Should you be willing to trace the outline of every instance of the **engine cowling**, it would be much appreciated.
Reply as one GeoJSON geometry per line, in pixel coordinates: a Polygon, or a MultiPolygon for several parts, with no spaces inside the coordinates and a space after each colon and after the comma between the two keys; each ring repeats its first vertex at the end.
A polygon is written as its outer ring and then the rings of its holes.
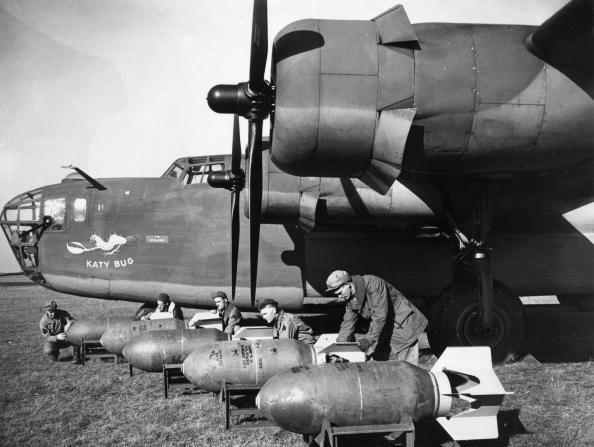
{"type": "Polygon", "coordinates": [[[400,173],[405,144],[415,112],[413,104],[414,58],[412,49],[394,43],[415,42],[416,37],[403,9],[396,7],[371,21],[302,20],[285,27],[275,39],[273,58],[274,74],[277,92],[275,110],[272,161],[284,171],[297,176],[358,177],[377,191],[385,193],[400,173]]]}

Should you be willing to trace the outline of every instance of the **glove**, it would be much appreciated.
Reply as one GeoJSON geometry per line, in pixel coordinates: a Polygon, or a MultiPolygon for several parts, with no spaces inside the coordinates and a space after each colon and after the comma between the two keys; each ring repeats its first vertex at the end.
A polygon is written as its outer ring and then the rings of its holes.
{"type": "Polygon", "coordinates": [[[66,339],[66,335],[65,333],[61,333],[56,335],[56,339],[62,341],[66,339]]]}
{"type": "Polygon", "coordinates": [[[366,338],[363,338],[358,341],[358,345],[362,352],[366,353],[372,345],[373,343],[372,341],[366,338]]]}

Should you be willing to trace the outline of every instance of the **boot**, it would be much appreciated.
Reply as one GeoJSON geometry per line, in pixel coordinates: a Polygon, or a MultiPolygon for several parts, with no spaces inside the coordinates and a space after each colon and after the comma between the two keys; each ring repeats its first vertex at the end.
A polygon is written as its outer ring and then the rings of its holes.
{"type": "Polygon", "coordinates": [[[72,362],[75,364],[80,364],[82,363],[81,354],[81,350],[80,346],[74,345],[72,347],[73,354],[73,358],[72,362]]]}

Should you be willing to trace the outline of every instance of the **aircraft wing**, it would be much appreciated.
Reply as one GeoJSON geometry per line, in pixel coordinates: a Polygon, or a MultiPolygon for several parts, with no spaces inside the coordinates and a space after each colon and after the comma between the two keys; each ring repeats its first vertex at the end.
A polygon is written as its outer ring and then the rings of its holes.
{"type": "Polygon", "coordinates": [[[563,73],[582,88],[590,97],[594,98],[594,35],[593,30],[594,0],[572,0],[546,21],[527,38],[526,45],[531,52],[545,62],[563,73]]]}

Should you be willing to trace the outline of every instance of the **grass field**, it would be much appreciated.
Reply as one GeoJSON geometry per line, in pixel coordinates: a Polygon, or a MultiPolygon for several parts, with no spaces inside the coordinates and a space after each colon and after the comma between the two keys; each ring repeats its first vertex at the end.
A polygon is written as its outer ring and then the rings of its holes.
{"type": "MultiPolygon", "coordinates": [[[[77,318],[89,318],[101,315],[133,314],[138,305],[134,303],[101,301],[58,294],[36,286],[6,285],[0,284],[0,301],[3,311],[0,315],[1,396],[0,409],[0,446],[260,446],[305,446],[301,436],[270,428],[225,432],[223,406],[209,394],[191,396],[175,394],[165,401],[162,390],[161,375],[137,371],[129,378],[127,365],[115,365],[109,362],[90,361],[84,367],[70,363],[70,350],[62,352],[61,357],[69,360],[52,363],[42,354],[42,340],[38,327],[44,302],[53,299],[77,318]]],[[[540,363],[530,355],[518,363],[496,367],[496,371],[505,388],[516,393],[507,397],[499,417],[500,435],[499,440],[471,444],[489,446],[594,446],[594,362],[540,363]]],[[[457,446],[432,422],[417,426],[417,446],[457,446]]],[[[382,438],[353,441],[350,445],[388,445],[382,438]]]]}

